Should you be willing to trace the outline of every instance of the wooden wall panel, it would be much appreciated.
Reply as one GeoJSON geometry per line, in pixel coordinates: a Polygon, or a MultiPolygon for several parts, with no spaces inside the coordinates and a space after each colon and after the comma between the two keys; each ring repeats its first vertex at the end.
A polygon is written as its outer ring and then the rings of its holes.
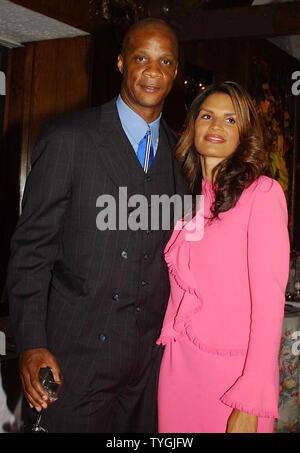
{"type": "Polygon", "coordinates": [[[23,133],[26,129],[25,98],[31,83],[32,52],[31,49],[20,48],[9,52],[5,106],[3,138],[0,168],[1,171],[0,184],[0,272],[1,276],[0,291],[4,282],[9,251],[9,243],[12,232],[18,219],[20,194],[19,187],[19,179],[23,138],[23,133]]]}
{"type": "MultiPolygon", "coordinates": [[[[0,277],[4,275],[9,255],[9,244],[19,213],[20,200],[29,169],[30,155],[40,129],[45,122],[69,112],[85,108],[91,106],[90,87],[93,43],[91,36],[28,43],[25,47],[11,50],[9,56],[7,80],[7,90],[3,139],[3,151],[1,155],[0,210],[0,277]]],[[[0,280],[0,293],[3,282],[0,280]]]]}
{"type": "Polygon", "coordinates": [[[32,75],[31,109],[30,118],[30,127],[28,147],[29,151],[31,150],[41,127],[46,121],[52,118],[60,116],[67,112],[78,110],[82,109],[90,105],[91,46],[91,36],[68,39],[50,40],[31,44],[34,48],[34,57],[32,75]]]}

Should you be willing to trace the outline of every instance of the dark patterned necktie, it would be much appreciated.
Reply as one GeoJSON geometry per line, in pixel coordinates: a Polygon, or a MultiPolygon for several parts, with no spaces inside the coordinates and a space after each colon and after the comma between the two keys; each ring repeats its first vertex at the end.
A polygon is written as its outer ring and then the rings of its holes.
{"type": "Polygon", "coordinates": [[[148,130],[143,138],[139,143],[137,154],[138,159],[146,174],[153,161],[154,157],[154,152],[151,137],[151,133],[150,128],[148,125],[148,130]]]}

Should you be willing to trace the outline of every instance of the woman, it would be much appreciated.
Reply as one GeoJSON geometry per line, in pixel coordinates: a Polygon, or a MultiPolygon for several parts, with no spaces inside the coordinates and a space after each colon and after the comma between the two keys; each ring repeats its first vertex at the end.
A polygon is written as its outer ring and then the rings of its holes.
{"type": "Polygon", "coordinates": [[[279,389],[278,356],[284,311],[285,293],[289,268],[289,241],[287,227],[287,213],[285,196],[278,182],[264,175],[265,170],[262,134],[257,114],[249,96],[241,86],[232,81],[210,87],[193,101],[187,119],[187,125],[176,150],[178,160],[183,161],[183,170],[193,195],[203,194],[204,207],[194,206],[194,217],[191,222],[176,227],[165,251],[165,258],[169,268],[171,292],[160,338],[156,343],[165,345],[160,374],[158,399],[160,432],[272,432],[274,419],[278,414],[278,397],[279,389]],[[204,226],[202,238],[191,235],[192,222],[202,222],[204,226]]]}

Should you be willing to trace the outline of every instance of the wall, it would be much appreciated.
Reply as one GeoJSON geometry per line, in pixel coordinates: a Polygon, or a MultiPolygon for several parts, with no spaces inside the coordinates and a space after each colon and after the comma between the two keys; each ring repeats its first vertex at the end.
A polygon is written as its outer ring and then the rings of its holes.
{"type": "Polygon", "coordinates": [[[68,112],[85,108],[91,104],[90,88],[92,60],[93,39],[89,36],[82,37],[27,43],[25,47],[11,50],[9,54],[3,140],[3,150],[1,154],[0,195],[0,260],[1,274],[4,275],[9,254],[9,242],[19,214],[20,193],[22,194],[26,177],[29,170],[30,155],[41,126],[48,120],[68,112]]]}

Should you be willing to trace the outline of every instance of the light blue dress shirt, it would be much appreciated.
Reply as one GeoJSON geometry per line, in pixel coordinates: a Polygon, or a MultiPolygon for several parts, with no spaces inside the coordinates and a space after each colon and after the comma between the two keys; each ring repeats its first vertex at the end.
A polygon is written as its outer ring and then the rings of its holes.
{"type": "MultiPolygon", "coordinates": [[[[123,129],[127,136],[137,155],[139,142],[142,140],[148,129],[148,125],[146,121],[129,107],[122,99],[119,94],[116,103],[119,116],[123,129]]],[[[158,147],[159,137],[159,129],[161,114],[156,120],[149,124],[151,132],[151,136],[154,153],[155,156],[158,147]]]]}

